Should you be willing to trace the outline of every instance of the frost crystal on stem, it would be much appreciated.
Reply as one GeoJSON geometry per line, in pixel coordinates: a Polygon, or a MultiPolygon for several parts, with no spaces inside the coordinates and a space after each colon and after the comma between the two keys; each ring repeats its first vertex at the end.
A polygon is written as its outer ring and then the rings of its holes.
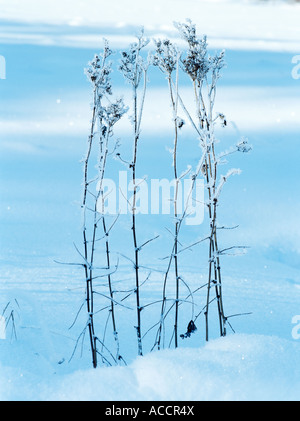
{"type": "Polygon", "coordinates": [[[88,318],[87,324],[90,340],[93,368],[97,367],[99,353],[103,361],[109,362],[102,352],[107,349],[95,333],[95,294],[98,294],[94,285],[94,281],[98,276],[94,274],[97,269],[94,264],[98,229],[101,220],[105,241],[107,278],[110,301],[109,315],[112,319],[113,335],[117,344],[116,360],[120,360],[118,339],[114,307],[115,303],[113,291],[109,242],[109,236],[104,215],[99,216],[100,203],[104,202],[102,185],[108,158],[110,140],[113,136],[113,127],[120,120],[127,110],[121,98],[113,101],[109,98],[112,94],[111,78],[112,64],[107,60],[113,53],[105,39],[103,54],[95,55],[85,72],[93,88],[93,98],[91,128],[88,140],[88,148],[84,163],[84,188],[82,204],[83,216],[83,226],[82,230],[84,251],[79,255],[83,258],[86,284],[86,302],[88,318]],[[91,168],[91,156],[96,154],[97,162],[97,176],[91,181],[89,175],[91,168]],[[91,182],[97,182],[97,194],[93,194],[90,190],[91,182]],[[101,343],[102,347],[101,352],[96,343],[101,343]]]}
{"type": "Polygon", "coordinates": [[[133,128],[133,157],[129,167],[131,169],[133,189],[133,198],[131,206],[132,220],[132,234],[134,253],[135,287],[137,320],[137,324],[136,328],[138,347],[138,355],[143,355],[142,338],[142,325],[141,316],[142,308],[140,304],[140,250],[138,246],[136,211],[137,194],[138,186],[136,180],[136,165],[138,157],[138,149],[144,104],[147,82],[147,72],[149,63],[145,62],[141,55],[141,51],[148,45],[149,40],[144,37],[144,32],[142,28],[140,35],[137,38],[137,42],[131,44],[129,51],[123,51],[121,54],[121,63],[119,69],[128,83],[132,86],[133,96],[133,112],[131,120],[133,128]],[[143,84],[140,103],[139,100],[139,89],[141,82],[143,76],[143,84]]]}

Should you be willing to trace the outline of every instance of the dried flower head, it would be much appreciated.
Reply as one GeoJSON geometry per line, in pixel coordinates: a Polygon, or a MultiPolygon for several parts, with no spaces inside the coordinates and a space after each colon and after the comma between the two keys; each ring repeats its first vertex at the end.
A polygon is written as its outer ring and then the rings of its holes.
{"type": "Polygon", "coordinates": [[[144,37],[144,32],[142,29],[137,42],[131,44],[128,52],[123,50],[121,53],[121,63],[119,69],[123,74],[126,80],[131,84],[137,87],[139,84],[143,71],[145,65],[144,61],[140,55],[141,50],[149,44],[149,40],[144,37]]]}
{"type": "Polygon", "coordinates": [[[98,111],[99,118],[101,118],[107,125],[110,128],[118,122],[127,111],[128,107],[125,106],[122,98],[118,98],[115,102],[111,103],[107,106],[101,106],[98,111]]]}
{"type": "Polygon", "coordinates": [[[170,76],[176,68],[179,55],[179,53],[177,49],[168,38],[163,40],[154,40],[156,48],[155,53],[153,56],[152,61],[153,65],[156,66],[163,72],[170,76]]]}
{"type": "Polygon", "coordinates": [[[85,70],[85,74],[86,74],[88,78],[95,87],[97,89],[97,93],[100,100],[105,94],[112,95],[111,89],[110,76],[112,70],[111,67],[111,63],[106,61],[112,53],[111,49],[109,48],[108,41],[104,39],[104,46],[103,53],[99,55],[97,53],[93,59],[85,70]]]}
{"type": "Polygon", "coordinates": [[[248,144],[248,139],[247,139],[244,137],[242,137],[240,141],[237,143],[236,148],[237,146],[237,151],[245,153],[246,153],[253,149],[252,148],[251,145],[248,144]]]}
{"type": "Polygon", "coordinates": [[[186,57],[182,58],[181,61],[183,69],[191,78],[194,81],[201,83],[210,69],[210,63],[207,57],[207,40],[205,35],[202,39],[197,37],[195,25],[189,20],[187,20],[187,23],[181,23],[175,22],[174,25],[178,30],[183,39],[187,42],[189,47],[187,52],[186,57]]]}

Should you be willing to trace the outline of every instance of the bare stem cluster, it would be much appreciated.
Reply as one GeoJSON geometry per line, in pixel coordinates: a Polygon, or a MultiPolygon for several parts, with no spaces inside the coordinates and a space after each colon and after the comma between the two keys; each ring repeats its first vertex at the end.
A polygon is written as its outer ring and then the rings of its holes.
{"type": "Polygon", "coordinates": [[[217,231],[226,227],[218,226],[218,206],[222,189],[229,177],[240,172],[234,168],[224,176],[219,174],[219,168],[225,156],[237,152],[246,152],[250,149],[245,138],[229,151],[217,155],[215,128],[217,124],[227,126],[225,115],[214,112],[220,70],[224,67],[224,52],[209,56],[206,37],[199,38],[191,21],[174,24],[187,45],[183,52],[168,39],[154,41],[155,49],[148,59],[142,57],[149,40],[144,37],[143,29],[128,51],[122,51],[119,70],[132,88],[132,102],[130,107],[125,107],[122,99],[112,100],[112,86],[111,81],[112,63],[108,61],[112,53],[106,40],[102,55],[96,55],[85,72],[92,85],[93,99],[91,125],[86,156],[83,162],[84,172],[83,195],[81,206],[83,215],[82,233],[83,243],[83,253],[78,250],[85,275],[87,323],[81,336],[88,330],[93,366],[97,367],[99,354],[104,363],[124,361],[121,355],[117,323],[116,306],[120,305],[126,307],[123,303],[131,294],[135,294],[137,353],[143,355],[143,337],[157,326],[153,349],[165,348],[166,326],[166,317],[175,312],[169,347],[173,341],[176,349],[179,345],[179,337],[186,338],[196,331],[196,321],[203,312],[205,319],[205,340],[209,340],[209,320],[211,304],[216,302],[220,336],[225,336],[228,322],[224,310],[221,263],[220,258],[228,249],[220,249],[217,231]],[[171,163],[175,182],[172,202],[174,227],[171,233],[172,241],[162,283],[162,299],[142,306],[141,287],[149,278],[142,282],[140,254],[144,246],[159,237],[154,236],[140,246],[137,204],[137,196],[140,182],[137,177],[138,165],[142,167],[139,152],[141,130],[147,86],[148,71],[152,64],[165,75],[172,114],[173,144],[171,163]],[[128,203],[131,213],[132,257],[128,258],[133,266],[134,289],[118,292],[114,288],[113,276],[119,265],[114,263],[111,256],[110,233],[118,219],[119,214],[110,226],[108,226],[104,203],[106,198],[103,183],[111,154],[118,158],[130,170],[133,195],[128,203]],[[205,234],[188,246],[181,244],[181,234],[183,223],[191,211],[189,206],[197,181],[200,177],[204,181],[206,192],[206,206],[208,217],[205,234]],[[208,271],[206,281],[192,291],[183,273],[180,254],[208,241],[208,271]],[[132,111],[131,117],[132,129],[132,160],[124,160],[116,150],[119,144],[114,135],[114,127],[128,110],[132,111]],[[184,169],[178,147],[184,132],[185,121],[179,115],[184,114],[199,144],[196,168],[191,165],[184,169]],[[109,311],[106,325],[111,320],[116,349],[113,354],[105,345],[105,333],[101,341],[96,332],[95,314],[105,309],[109,311]],[[159,321],[143,334],[142,310],[153,304],[160,304],[159,321]],[[180,90],[180,77],[189,78],[191,85],[190,96],[196,106],[191,111],[183,99],[180,90]],[[179,333],[181,306],[185,302],[191,305],[192,312],[185,335],[179,333]],[[188,175],[190,179],[190,189],[184,203],[183,212],[179,213],[179,185],[188,175]],[[196,315],[194,293],[206,287],[206,299],[201,311],[196,315]],[[102,244],[105,258],[104,265],[96,266],[98,244],[102,244]],[[94,281],[98,278],[106,278],[106,292],[102,293],[95,288],[94,281]],[[95,295],[107,298],[109,305],[95,310],[95,295]],[[174,299],[167,296],[171,275],[175,278],[174,299]],[[116,292],[126,293],[121,300],[117,301],[116,292]],[[90,188],[97,185],[96,193],[90,188]],[[92,174],[96,161],[96,174],[92,174]],[[189,292],[183,296],[183,288],[189,292]]]}

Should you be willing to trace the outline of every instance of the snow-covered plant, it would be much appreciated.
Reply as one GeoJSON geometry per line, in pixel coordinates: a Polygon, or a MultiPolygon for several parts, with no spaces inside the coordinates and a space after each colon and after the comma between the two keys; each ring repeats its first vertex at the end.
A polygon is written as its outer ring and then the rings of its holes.
{"type": "Polygon", "coordinates": [[[149,62],[144,60],[141,53],[150,41],[144,37],[144,31],[143,28],[137,38],[137,42],[131,44],[128,51],[122,51],[121,63],[119,69],[127,82],[131,85],[133,94],[132,114],[131,119],[133,127],[133,154],[132,161],[128,164],[131,171],[133,190],[133,195],[131,203],[132,225],[132,235],[134,251],[135,290],[136,299],[137,321],[136,329],[138,348],[138,355],[143,355],[142,340],[142,328],[141,317],[142,307],[140,301],[140,270],[139,255],[141,248],[139,247],[138,240],[136,218],[136,209],[137,193],[138,187],[136,173],[136,167],[138,156],[138,147],[140,136],[141,126],[147,83],[147,71],[149,66],[149,62]],[[140,88],[143,79],[142,87],[140,88]],[[141,91],[141,99],[140,96],[140,89],[141,91]]]}
{"type": "MultiPolygon", "coordinates": [[[[230,170],[218,183],[220,160],[216,153],[216,145],[218,141],[215,134],[215,127],[219,122],[224,128],[226,124],[226,117],[220,113],[216,113],[214,109],[217,89],[217,83],[220,77],[220,72],[224,65],[224,50],[211,57],[208,52],[206,37],[198,38],[195,25],[188,19],[185,23],[174,23],[177,29],[187,44],[187,50],[181,57],[181,68],[188,76],[192,83],[194,100],[196,105],[196,117],[192,118],[192,113],[188,111],[179,95],[180,103],[197,135],[200,142],[200,158],[197,170],[195,171],[194,179],[201,174],[204,178],[207,192],[207,206],[209,218],[209,233],[208,237],[209,242],[208,261],[209,265],[207,287],[207,295],[205,308],[206,340],[209,340],[209,310],[212,302],[216,300],[218,312],[220,335],[226,336],[226,318],[224,310],[222,288],[222,277],[220,257],[221,253],[218,242],[217,210],[221,191],[225,183],[231,175],[239,173],[239,170],[230,170]],[[212,298],[212,291],[215,292],[212,298]]],[[[247,152],[249,148],[244,138],[236,147],[235,151],[247,152]]]]}
{"type": "Polygon", "coordinates": [[[160,350],[162,343],[164,322],[167,298],[166,293],[167,282],[173,260],[174,261],[175,289],[175,304],[174,337],[175,349],[178,345],[178,329],[179,307],[179,291],[180,277],[178,259],[178,242],[179,230],[181,225],[178,213],[178,195],[180,178],[178,174],[178,141],[179,131],[185,122],[178,116],[178,64],[180,55],[176,46],[168,39],[163,40],[155,40],[155,50],[152,61],[153,65],[158,67],[166,77],[168,85],[172,112],[173,116],[174,140],[172,154],[172,160],[175,184],[173,203],[174,213],[174,233],[172,249],[168,262],[167,269],[164,276],[162,304],[159,327],[157,334],[155,346],[160,350]],[[175,72],[175,83],[172,77],[175,72]]]}
{"type": "Polygon", "coordinates": [[[223,337],[226,333],[225,323],[226,319],[224,312],[222,294],[221,271],[218,253],[217,230],[217,207],[218,199],[215,194],[216,190],[218,163],[215,156],[215,140],[214,128],[215,124],[214,119],[214,104],[216,92],[216,86],[221,70],[224,65],[224,51],[214,57],[208,56],[206,36],[201,39],[197,37],[195,25],[189,21],[186,23],[176,25],[180,33],[187,43],[188,49],[186,54],[181,61],[183,70],[187,73],[192,82],[194,95],[196,106],[196,116],[195,127],[200,140],[201,151],[203,164],[201,170],[205,180],[208,197],[207,207],[208,207],[210,233],[209,238],[209,268],[207,290],[207,299],[205,312],[206,324],[206,340],[208,340],[209,333],[208,320],[209,309],[211,298],[211,289],[215,287],[215,297],[217,304],[219,318],[220,334],[223,337]]]}
{"type": "Polygon", "coordinates": [[[206,37],[199,38],[194,24],[189,20],[184,23],[174,23],[187,45],[182,52],[169,39],[155,40],[151,60],[142,57],[148,42],[142,30],[127,51],[121,51],[119,70],[132,88],[132,107],[127,107],[121,98],[112,99],[112,64],[109,60],[113,54],[106,40],[103,52],[90,62],[85,72],[93,88],[92,118],[87,152],[83,162],[84,170],[84,183],[82,203],[83,223],[82,227],[83,251],[76,248],[80,256],[85,275],[87,322],[78,340],[88,331],[93,365],[97,367],[99,354],[104,364],[117,363],[123,359],[120,353],[119,335],[115,308],[123,303],[128,296],[135,293],[137,350],[138,355],[143,355],[144,337],[152,328],[158,326],[153,348],[163,349],[166,332],[166,317],[174,311],[174,326],[168,333],[175,348],[179,346],[179,338],[188,338],[197,330],[196,321],[204,311],[206,329],[205,336],[209,340],[209,319],[212,302],[216,303],[220,335],[225,337],[228,321],[224,309],[222,285],[221,256],[234,247],[220,249],[217,232],[224,227],[218,226],[218,207],[224,185],[231,176],[239,174],[240,170],[231,168],[224,176],[219,173],[226,156],[238,152],[248,152],[250,148],[246,139],[241,139],[232,149],[217,154],[216,126],[227,127],[226,115],[215,111],[217,86],[224,63],[224,50],[212,56],[209,54],[206,37]],[[146,93],[148,72],[150,64],[159,69],[166,78],[171,108],[173,133],[174,137],[171,162],[174,176],[174,195],[172,199],[174,227],[166,268],[163,274],[162,299],[145,305],[141,304],[141,287],[146,281],[142,279],[141,250],[158,236],[153,237],[141,245],[138,240],[140,230],[137,219],[137,205],[140,180],[137,175],[138,154],[146,93]],[[111,256],[110,233],[119,216],[108,227],[105,206],[107,194],[104,190],[104,178],[111,154],[118,157],[121,162],[127,165],[131,174],[132,196],[128,203],[131,213],[132,257],[127,257],[133,266],[132,275],[135,287],[127,291],[117,291],[113,286],[113,276],[118,267],[118,262],[113,262],[111,256]],[[190,204],[199,178],[203,179],[206,190],[206,205],[209,221],[206,234],[192,244],[185,246],[180,240],[182,226],[190,211],[190,204]],[[204,241],[208,241],[208,268],[207,281],[193,292],[182,275],[180,254],[204,241]],[[195,167],[191,163],[184,169],[178,147],[185,128],[184,113],[200,143],[195,167]],[[117,150],[118,142],[114,135],[115,126],[129,109],[133,129],[132,142],[132,159],[123,159],[117,150]],[[156,303],[160,305],[159,321],[143,335],[142,309],[156,303]],[[191,83],[190,94],[196,107],[193,111],[189,110],[180,93],[179,77],[188,77],[191,83]],[[187,331],[179,335],[180,317],[183,313],[179,311],[182,303],[192,303],[192,315],[187,324],[187,331]],[[204,307],[195,315],[194,293],[206,286],[207,290],[204,307]],[[107,320],[103,327],[105,332],[102,341],[96,332],[99,328],[95,321],[95,314],[108,310],[107,320]],[[190,178],[189,190],[185,197],[183,210],[179,201],[181,196],[180,183],[188,174],[190,178]],[[105,336],[109,320],[111,322],[115,348],[113,352],[106,347],[105,336]],[[174,298],[166,297],[172,273],[175,279],[174,298]],[[109,305],[96,309],[95,296],[100,296],[108,300],[109,305]],[[100,278],[105,279],[105,291],[99,290],[94,281],[100,278]],[[102,244],[103,252],[99,265],[97,252],[102,244]],[[120,302],[116,299],[117,293],[127,293],[120,302]],[[183,297],[182,288],[188,289],[188,295],[183,297]],[[94,190],[90,186],[98,186],[94,190]]]}
{"type": "Polygon", "coordinates": [[[104,204],[104,198],[103,181],[109,155],[113,153],[117,145],[113,131],[115,125],[127,111],[122,99],[111,100],[112,93],[111,78],[112,65],[108,60],[112,52],[106,39],[103,53],[94,57],[86,70],[86,74],[92,85],[93,91],[92,118],[87,152],[84,162],[84,184],[82,204],[83,218],[82,232],[83,238],[83,253],[79,253],[83,260],[82,266],[84,266],[86,286],[86,305],[88,317],[86,327],[89,333],[93,367],[97,367],[98,353],[104,361],[109,362],[99,350],[99,345],[102,350],[106,347],[96,333],[95,320],[95,294],[105,296],[110,300],[109,314],[111,318],[114,338],[116,342],[116,355],[110,354],[116,362],[121,359],[115,313],[115,302],[112,284],[112,274],[115,270],[110,260],[109,236],[110,230],[107,226],[103,210],[104,204]],[[102,237],[105,242],[106,263],[99,269],[95,262],[96,245],[99,241],[98,232],[102,224],[102,237]],[[108,296],[96,291],[93,280],[100,277],[107,277],[108,296]],[[94,169],[93,157],[97,162],[97,171],[94,177],[90,176],[91,168],[94,169]],[[97,185],[96,193],[92,192],[91,185],[97,185]],[[101,268],[102,274],[97,274],[101,268]]]}

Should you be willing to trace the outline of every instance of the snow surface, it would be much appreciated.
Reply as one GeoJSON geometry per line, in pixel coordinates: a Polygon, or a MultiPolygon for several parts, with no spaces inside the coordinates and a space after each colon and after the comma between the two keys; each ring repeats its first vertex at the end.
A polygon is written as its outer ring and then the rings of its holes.
{"type": "MultiPolygon", "coordinates": [[[[300,5],[289,2],[198,1],[186,0],[139,2],[133,0],[104,2],[99,0],[80,1],[2,0],[0,4],[0,54],[7,59],[7,80],[0,80],[0,119],[1,258],[0,315],[9,301],[15,317],[15,333],[9,323],[6,340],[0,339],[0,400],[300,400],[300,338],[292,336],[294,316],[300,314],[300,250],[299,151],[300,81],[292,78],[292,56],[300,53],[300,5]],[[218,92],[217,107],[229,120],[228,130],[219,134],[225,149],[245,135],[253,146],[251,154],[232,158],[229,166],[242,169],[242,175],[233,178],[224,190],[220,212],[220,224],[240,227],[220,235],[224,247],[241,243],[251,247],[246,255],[222,258],[225,309],[228,315],[252,313],[229,319],[236,333],[228,329],[228,337],[219,339],[216,326],[212,326],[212,339],[207,345],[204,340],[204,321],[200,318],[195,335],[180,342],[180,348],[150,353],[137,359],[133,312],[119,308],[120,341],[128,366],[92,369],[87,339],[72,355],[77,338],[84,326],[85,316],[81,312],[75,325],[70,329],[84,298],[82,270],[56,264],[53,260],[74,261],[78,257],[72,243],[80,244],[80,208],[82,170],[80,160],[85,152],[90,118],[90,88],[83,73],[85,65],[102,46],[102,37],[106,36],[117,50],[130,42],[141,23],[150,37],[166,35],[177,38],[171,21],[192,17],[200,33],[206,33],[211,50],[226,48],[226,63],[218,92]]],[[[164,82],[152,73],[145,115],[151,116],[143,123],[141,157],[146,163],[142,176],[153,171],[160,178],[169,166],[169,155],[165,148],[167,138],[172,146],[172,134],[168,132],[169,105],[164,82]],[[155,100],[162,104],[158,113],[155,100]]],[[[194,252],[186,255],[182,268],[191,287],[197,287],[206,275],[205,249],[199,246],[196,253],[204,259],[195,262],[194,252]]],[[[149,246],[145,262],[163,269],[163,263],[157,259],[164,255],[169,239],[167,232],[157,243],[149,246]]],[[[142,292],[143,304],[161,298],[161,273],[153,274],[142,292]]],[[[126,261],[121,261],[119,277],[130,287],[131,268],[126,261]]],[[[159,307],[147,307],[145,330],[157,317],[159,307]]],[[[190,306],[183,306],[181,332],[185,331],[190,315],[190,306]]],[[[118,243],[120,249],[126,250],[128,235],[124,224],[118,243]]],[[[190,244],[195,235],[193,229],[185,228],[184,244],[190,244]]],[[[166,219],[152,219],[160,234],[164,229],[166,219]]],[[[141,234],[146,241],[153,232],[148,223],[141,234]]],[[[149,351],[153,342],[152,332],[145,340],[145,349],[149,351]]],[[[119,127],[123,135],[129,133],[129,124],[119,127]]],[[[134,305],[134,297],[130,297],[127,305],[134,305]]],[[[203,304],[204,294],[196,297],[203,304]]],[[[116,87],[122,82],[116,78],[116,87]]],[[[190,151],[183,151],[188,158],[190,151]]]]}
{"type": "Polygon", "coordinates": [[[45,365],[38,366],[35,372],[21,368],[1,366],[0,390],[2,399],[58,401],[88,401],[186,401],[255,401],[265,400],[274,401],[291,401],[299,399],[300,387],[300,355],[299,344],[269,336],[237,334],[212,341],[202,348],[170,350],[157,352],[138,358],[127,367],[110,367],[110,368],[78,370],[73,373],[62,376],[46,369],[45,365]]]}

